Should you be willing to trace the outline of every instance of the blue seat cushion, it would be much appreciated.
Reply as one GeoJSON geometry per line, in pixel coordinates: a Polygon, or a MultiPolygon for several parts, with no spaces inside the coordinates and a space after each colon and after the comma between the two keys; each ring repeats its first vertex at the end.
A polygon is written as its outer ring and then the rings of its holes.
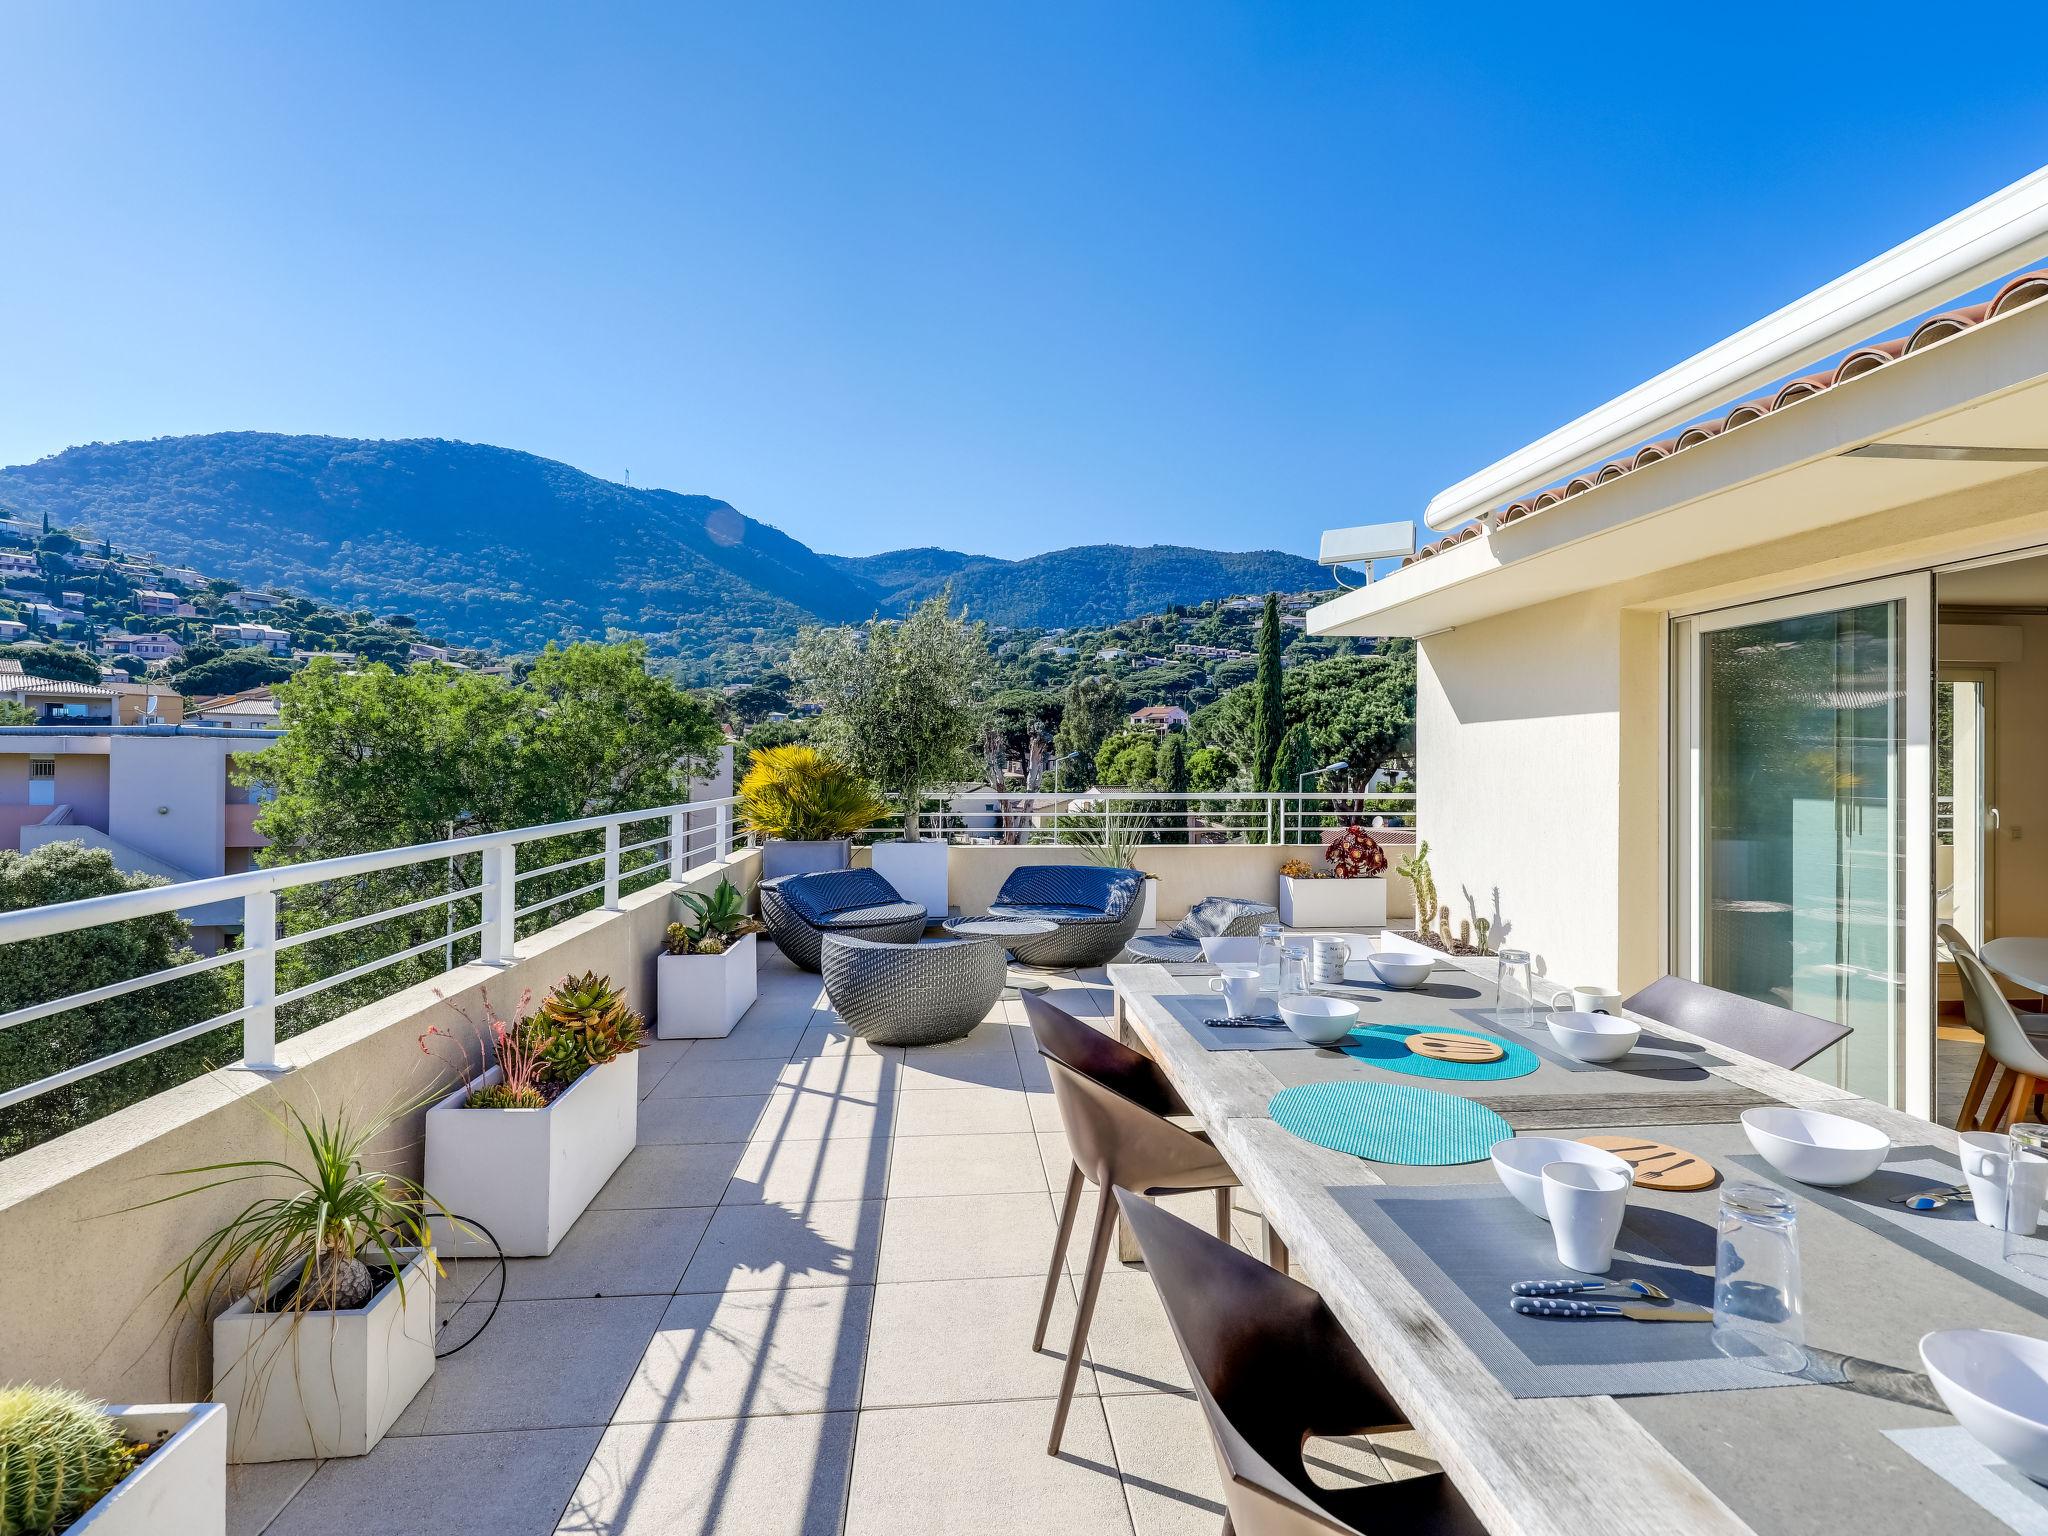
{"type": "Polygon", "coordinates": [[[1068,925],[1112,921],[1111,915],[1099,909],[1079,906],[1053,904],[999,903],[990,905],[989,916],[1038,919],[1064,926],[1068,925]]]}
{"type": "Polygon", "coordinates": [[[776,882],[776,889],[791,910],[813,927],[822,927],[837,915],[857,910],[904,904],[901,894],[881,875],[869,868],[809,873],[785,877],[776,882]]]}
{"type": "MultiPolygon", "coordinates": [[[[1085,909],[1095,919],[1121,917],[1142,894],[1144,875],[1136,870],[1085,865],[1022,865],[1010,872],[990,909],[1033,909],[1020,915],[1040,915],[1036,909],[1085,909]]],[[[1052,918],[1056,921],[1086,920],[1052,918]]]]}
{"type": "Polygon", "coordinates": [[[926,915],[926,909],[918,904],[899,901],[839,911],[824,918],[816,925],[825,931],[870,927],[896,923],[926,915]]]}

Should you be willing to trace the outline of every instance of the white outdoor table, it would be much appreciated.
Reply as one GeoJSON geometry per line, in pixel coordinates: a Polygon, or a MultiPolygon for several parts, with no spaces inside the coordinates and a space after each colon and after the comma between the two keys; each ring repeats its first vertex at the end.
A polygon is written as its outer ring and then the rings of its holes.
{"type": "Polygon", "coordinates": [[[1992,939],[1982,946],[1981,957],[1992,970],[2021,986],[2037,993],[2048,995],[2048,937],[2011,936],[1992,939]]]}
{"type": "MultiPolygon", "coordinates": [[[[1514,1398],[1334,1196],[1343,1189],[1465,1180],[1493,1182],[1489,1164],[1421,1169],[1366,1161],[1300,1140],[1270,1120],[1265,1105],[1284,1080],[1272,1067],[1276,1052],[1207,1050],[1163,1000],[1206,990],[1206,975],[1189,966],[1119,965],[1108,968],[1120,1036],[1158,1061],[1285,1243],[1293,1273],[1318,1288],[1494,1536],[1681,1536],[1791,1532],[1806,1536],[1999,1536],[2009,1529],[1885,1437],[1885,1430],[1946,1426],[1954,1421],[1926,1409],[1817,1385],[1646,1396],[1514,1398]]],[[[1654,1037],[1705,1047],[1716,1084],[1697,1083],[1678,1101],[1659,1106],[1617,1073],[1614,1094],[1535,1092],[1532,1077],[1463,1086],[1523,1131],[1654,1135],[1657,1125],[1727,1126],[1759,1099],[1823,1108],[1880,1126],[1900,1145],[1955,1151],[1954,1132],[1632,1015],[1654,1037]]],[[[1913,1347],[1924,1330],[1975,1323],[2047,1334],[2048,1321],[1959,1279],[1950,1316],[1895,1317],[1880,1310],[1885,1364],[1919,1370],[1913,1347]]],[[[1827,1346],[1828,1294],[1884,1297],[1885,1266],[1928,1262],[1888,1241],[1855,1275],[1808,1275],[1809,1339],[1827,1346]]],[[[1698,1194],[1701,1219],[1714,1222],[1718,1193],[1698,1194]]],[[[1279,1071],[1300,1081],[1300,1063],[1279,1071]]]]}

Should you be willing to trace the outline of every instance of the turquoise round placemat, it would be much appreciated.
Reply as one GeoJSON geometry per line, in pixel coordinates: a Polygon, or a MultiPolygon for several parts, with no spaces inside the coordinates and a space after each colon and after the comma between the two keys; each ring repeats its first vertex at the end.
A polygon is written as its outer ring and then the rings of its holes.
{"type": "Polygon", "coordinates": [[[1291,1086],[1273,1095],[1267,1107],[1272,1118],[1286,1130],[1315,1144],[1378,1162],[1417,1165],[1452,1165],[1482,1160],[1495,1144],[1516,1134],[1503,1118],[1479,1103],[1440,1092],[1391,1083],[1330,1082],[1291,1086]]]}
{"type": "Polygon", "coordinates": [[[1477,1030],[1395,1024],[1376,1024],[1353,1029],[1337,1047],[1346,1055],[1386,1070],[1427,1078],[1467,1080],[1499,1080],[1527,1075],[1537,1070],[1541,1060],[1526,1047],[1497,1035],[1477,1030]],[[1505,1054],[1498,1060],[1479,1063],[1463,1063],[1418,1056],[1407,1048],[1406,1038],[1419,1033],[1457,1034],[1485,1040],[1501,1047],[1505,1054]]]}

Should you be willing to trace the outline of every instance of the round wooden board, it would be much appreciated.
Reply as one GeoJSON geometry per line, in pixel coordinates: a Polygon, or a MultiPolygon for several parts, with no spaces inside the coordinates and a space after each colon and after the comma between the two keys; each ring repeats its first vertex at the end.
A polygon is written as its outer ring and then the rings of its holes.
{"type": "Polygon", "coordinates": [[[1497,1061],[1503,1058],[1505,1051],[1499,1044],[1472,1036],[1453,1033],[1427,1032],[1408,1036],[1405,1043],[1410,1053],[1432,1059],[1452,1062],[1475,1064],[1497,1061]]]}
{"type": "Polygon", "coordinates": [[[1702,1190],[1713,1184],[1718,1176],[1717,1170],[1709,1163],[1682,1149],[1640,1137],[1606,1135],[1577,1138],[1582,1144],[1609,1151],[1627,1161],[1635,1171],[1634,1184],[1639,1187],[1678,1192],[1702,1190]]]}

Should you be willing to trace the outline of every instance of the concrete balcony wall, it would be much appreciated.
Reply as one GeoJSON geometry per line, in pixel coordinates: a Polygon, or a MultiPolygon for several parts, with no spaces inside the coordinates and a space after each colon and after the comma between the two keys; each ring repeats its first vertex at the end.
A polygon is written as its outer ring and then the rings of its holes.
{"type": "MultiPolygon", "coordinates": [[[[279,1058],[294,1069],[279,1078],[219,1069],[0,1163],[0,1357],[7,1379],[57,1383],[117,1402],[202,1399],[211,1386],[210,1313],[187,1315],[175,1307],[175,1287],[161,1282],[205,1234],[248,1201],[241,1185],[146,1209],[130,1208],[200,1180],[164,1178],[169,1171],[246,1158],[292,1157],[274,1117],[282,1100],[307,1110],[369,1115],[396,1102],[418,1105],[396,1123],[379,1159],[392,1172],[417,1177],[422,1167],[424,1104],[454,1082],[451,1069],[421,1052],[420,1035],[434,1025],[469,1043],[485,999],[506,1013],[529,986],[537,995],[566,973],[593,970],[623,982],[636,1009],[652,1007],[656,957],[678,887],[663,883],[625,898],[621,911],[584,913],[521,942],[516,963],[504,970],[471,964],[336,1019],[280,1044],[279,1058]]],[[[710,889],[726,876],[751,893],[759,854],[742,849],[730,861],[692,871],[683,889],[710,889]]]]}

